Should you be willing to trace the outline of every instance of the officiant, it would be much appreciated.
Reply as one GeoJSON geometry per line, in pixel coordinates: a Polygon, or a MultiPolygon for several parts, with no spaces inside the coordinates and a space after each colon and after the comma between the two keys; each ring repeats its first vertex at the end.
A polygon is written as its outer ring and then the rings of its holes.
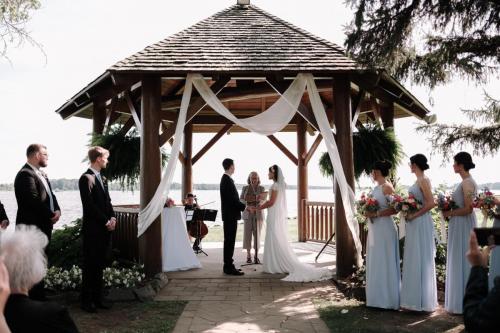
{"type": "Polygon", "coordinates": [[[254,263],[257,264],[261,262],[258,257],[258,253],[260,245],[260,238],[262,226],[264,218],[264,214],[262,210],[254,210],[259,204],[261,200],[265,199],[266,193],[264,187],[260,185],[260,176],[254,171],[249,174],[247,181],[248,185],[243,187],[240,198],[246,203],[246,208],[243,214],[244,226],[243,243],[243,247],[247,252],[247,263],[252,263],[251,255],[252,241],[253,238],[254,258],[254,263]]]}

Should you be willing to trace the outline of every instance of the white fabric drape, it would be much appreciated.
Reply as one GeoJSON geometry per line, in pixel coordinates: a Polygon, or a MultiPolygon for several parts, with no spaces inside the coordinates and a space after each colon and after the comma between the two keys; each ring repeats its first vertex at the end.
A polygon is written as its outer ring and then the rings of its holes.
{"type": "MultiPolygon", "coordinates": [[[[359,229],[355,217],[355,194],[348,184],[344,173],[336,143],[331,129],[312,74],[304,74],[300,73],[295,79],[279,100],[272,105],[268,110],[255,116],[243,119],[236,118],[220,101],[200,74],[189,74],[187,78],[174,138],[174,142],[170,156],[178,156],[183,136],[183,129],[185,125],[188,106],[192,90],[192,84],[196,87],[201,96],[213,110],[241,127],[253,132],[267,136],[280,131],[289,123],[297,111],[306,87],[308,91],[313,111],[321,133],[324,139],[333,168],[335,170],[334,177],[340,191],[342,202],[349,228],[353,236],[358,258],[358,266],[362,263],[361,244],[359,237],[359,229]]],[[[175,158],[170,158],[161,182],[152,200],[139,214],[138,231],[139,237],[160,214],[168,194],[177,162],[175,158]]]]}

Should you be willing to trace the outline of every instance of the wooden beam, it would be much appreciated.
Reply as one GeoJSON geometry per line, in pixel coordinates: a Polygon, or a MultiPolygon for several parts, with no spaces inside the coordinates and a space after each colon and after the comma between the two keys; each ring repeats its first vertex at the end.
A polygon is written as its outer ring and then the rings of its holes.
{"type": "Polygon", "coordinates": [[[274,135],[268,135],[270,136],[267,136],[285,155],[296,165],[298,166],[298,161],[297,157],[293,156],[295,155],[289,151],[274,135]]]}
{"type": "MultiPolygon", "coordinates": [[[[334,96],[335,123],[337,130],[335,137],[338,147],[341,162],[348,185],[354,190],[354,174],[353,151],[352,124],[352,117],[350,95],[350,82],[348,74],[336,74],[334,78],[333,96],[334,96]]],[[[337,274],[337,278],[344,278],[352,274],[357,261],[356,251],[352,235],[347,223],[341,196],[340,189],[336,186],[335,228],[337,253],[336,252],[337,274]]]]}
{"type": "Polygon", "coordinates": [[[188,193],[192,192],[193,187],[192,174],[192,150],[193,130],[193,126],[191,123],[187,123],[184,129],[184,141],[183,139],[184,146],[183,150],[184,156],[184,163],[182,167],[182,198],[184,199],[188,193]]]}
{"type": "Polygon", "coordinates": [[[352,123],[352,125],[354,128],[360,115],[362,103],[366,95],[366,91],[362,88],[354,99],[352,104],[353,116],[352,123]]]}
{"type": "Polygon", "coordinates": [[[380,108],[380,112],[382,123],[384,127],[384,129],[386,129],[390,127],[394,128],[394,105],[392,102],[391,104],[386,106],[382,105],[380,108]]]}
{"type": "Polygon", "coordinates": [[[127,134],[130,129],[132,128],[135,123],[134,119],[131,116],[125,123],[121,129],[119,133],[119,135],[123,136],[127,134]]]}
{"type": "MultiPolygon", "coordinates": [[[[158,134],[160,126],[160,120],[158,116],[158,112],[161,107],[161,79],[159,76],[153,77],[149,76],[142,79],[142,91],[141,122],[143,129],[141,137],[140,164],[140,199],[141,209],[144,209],[153,197],[161,180],[161,153],[158,144],[158,134]]],[[[148,277],[152,277],[156,274],[162,272],[162,254],[161,219],[159,216],[139,238],[139,251],[141,260],[145,266],[145,272],[148,277]]]]}
{"type": "Polygon", "coordinates": [[[124,97],[126,101],[137,128],[140,134],[141,133],[142,135],[141,126],[141,122],[140,120],[141,116],[140,112],[138,112],[132,100],[128,91],[126,91],[124,95],[124,97]]]}
{"type": "MultiPolygon", "coordinates": [[[[183,164],[184,166],[186,159],[184,155],[181,151],[179,151],[178,158],[182,165],[183,164]]],[[[171,146],[173,146],[173,138],[171,138],[168,142],[170,145],[171,146]]]]}
{"type": "Polygon", "coordinates": [[[303,157],[305,161],[306,166],[307,165],[317,149],[321,142],[323,138],[321,134],[318,134],[316,138],[308,152],[303,157]]]}
{"type": "Polygon", "coordinates": [[[102,134],[104,130],[106,118],[106,114],[105,107],[103,103],[100,103],[94,102],[93,107],[93,131],[92,129],[93,134],[102,134]]]}
{"type": "MultiPolygon", "coordinates": [[[[276,91],[266,82],[258,82],[249,88],[227,87],[217,96],[222,103],[234,101],[250,99],[259,99],[265,97],[272,97],[278,95],[276,91]]],[[[165,98],[161,108],[165,110],[174,109],[179,109],[182,97],[183,96],[176,96],[169,100],[165,98]]],[[[318,89],[321,92],[330,90],[331,82],[318,81],[317,85],[318,89]]],[[[289,86],[289,82],[281,82],[272,85],[282,94],[289,86]]],[[[193,96],[200,96],[193,92],[193,96]]]]}
{"type": "MultiPolygon", "coordinates": [[[[201,96],[192,99],[191,104],[187,111],[186,123],[190,122],[193,117],[197,114],[206,103],[201,96]]],[[[159,137],[159,145],[160,147],[175,134],[175,126],[172,126],[161,134],[159,137]]],[[[231,79],[227,77],[224,77],[215,82],[211,87],[212,91],[216,93],[221,89],[225,87],[225,86],[231,79]]]]}
{"type": "Polygon", "coordinates": [[[233,125],[234,124],[226,124],[208,143],[202,148],[200,150],[197,154],[193,157],[192,162],[193,165],[213,146],[222,136],[228,132],[233,125]]]}
{"type": "Polygon", "coordinates": [[[305,161],[304,155],[306,155],[307,151],[307,139],[306,130],[307,128],[305,119],[299,119],[297,123],[297,154],[298,158],[297,169],[297,202],[298,212],[297,216],[298,220],[298,235],[299,241],[306,242],[307,228],[303,214],[304,212],[300,208],[304,199],[307,200],[308,196],[308,179],[307,164],[305,161]]]}

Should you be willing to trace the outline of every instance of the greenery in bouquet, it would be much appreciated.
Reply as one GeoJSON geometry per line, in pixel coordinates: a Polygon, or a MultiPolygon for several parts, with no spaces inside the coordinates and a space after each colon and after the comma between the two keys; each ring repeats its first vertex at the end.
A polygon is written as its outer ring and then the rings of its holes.
{"type": "Polygon", "coordinates": [[[389,204],[397,213],[401,212],[405,217],[416,212],[422,208],[422,202],[415,198],[413,194],[410,193],[406,198],[397,194],[390,196],[389,200],[389,204]]]}
{"type": "Polygon", "coordinates": [[[495,197],[493,193],[487,188],[485,188],[474,198],[473,203],[473,207],[476,208],[480,209],[484,216],[493,217],[494,218],[496,205],[495,204],[495,197]]]}
{"type": "Polygon", "coordinates": [[[367,195],[364,193],[362,193],[360,199],[356,202],[357,214],[364,217],[366,212],[377,212],[379,209],[379,204],[377,200],[371,195],[367,195]]]}

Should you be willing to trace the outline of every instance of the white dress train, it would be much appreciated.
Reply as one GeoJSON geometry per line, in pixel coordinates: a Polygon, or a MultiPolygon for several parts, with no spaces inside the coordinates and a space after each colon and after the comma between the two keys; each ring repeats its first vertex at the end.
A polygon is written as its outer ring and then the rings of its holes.
{"type": "Polygon", "coordinates": [[[270,190],[277,192],[276,200],[273,206],[269,207],[266,222],[266,232],[263,259],[263,268],[264,272],[273,274],[280,273],[289,273],[282,281],[299,282],[308,282],[325,280],[333,277],[333,272],[326,268],[317,268],[312,265],[301,263],[295,254],[290,244],[288,237],[287,218],[286,191],[286,186],[281,169],[278,168],[278,180],[271,186],[270,190]]]}

